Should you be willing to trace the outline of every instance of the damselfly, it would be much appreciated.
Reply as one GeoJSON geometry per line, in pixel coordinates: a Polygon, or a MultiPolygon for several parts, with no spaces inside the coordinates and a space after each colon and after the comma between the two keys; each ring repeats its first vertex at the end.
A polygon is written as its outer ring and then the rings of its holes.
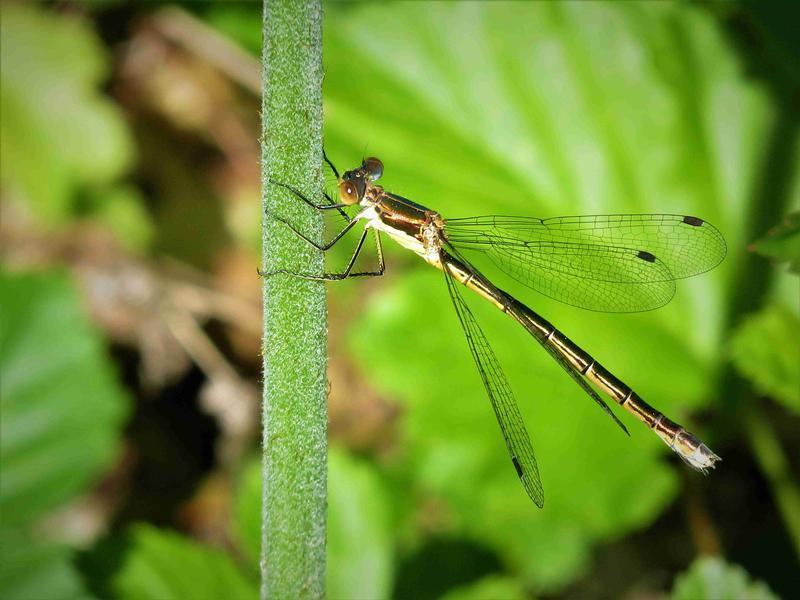
{"type": "Polygon", "coordinates": [[[493,216],[445,219],[439,213],[386,190],[375,183],[383,174],[383,164],[376,158],[366,158],[360,166],[341,175],[325,156],[338,181],[338,203],[326,193],[324,203],[316,204],[292,186],[272,181],[317,210],[337,210],[348,223],[328,243],[318,244],[284,219],[274,216],[296,234],[320,250],[327,251],[361,220],[366,223],[352,256],[343,272],[315,274],[278,270],[264,275],[285,273],[316,280],[341,280],[349,277],[382,275],[384,271],[381,231],[443,272],[445,282],[497,420],[513,465],[527,493],[538,506],[543,507],[543,490],[533,447],[509,383],[485,335],[463,297],[460,286],[471,289],[519,323],[575,381],[627,434],[627,430],[600,396],[598,390],[645,423],[685,462],[703,473],[721,459],[691,433],[645,402],[641,397],[545,319],[493,283],[468,261],[464,254],[479,253],[489,258],[499,269],[526,286],[565,303],[597,311],[628,312],[651,310],[669,302],[675,291],[675,280],[705,272],[720,263],[726,252],[724,239],[715,227],[698,217],[666,214],[623,214],[548,218],[493,216]],[[375,271],[353,271],[370,229],[374,232],[379,265],[375,271]],[[351,218],[344,209],[357,204],[361,209],[351,218]]]}

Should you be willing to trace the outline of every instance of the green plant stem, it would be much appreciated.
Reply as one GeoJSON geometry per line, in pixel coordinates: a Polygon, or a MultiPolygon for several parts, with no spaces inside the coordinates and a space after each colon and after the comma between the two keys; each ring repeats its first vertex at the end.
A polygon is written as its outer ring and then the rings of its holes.
{"type": "MultiPolygon", "coordinates": [[[[263,278],[264,329],[263,346],[264,385],[263,404],[263,476],[261,598],[319,598],[325,595],[327,439],[326,374],[327,354],[325,284],[280,274],[263,278]]],[[[262,117],[263,270],[268,273],[280,269],[309,273],[321,273],[324,261],[321,253],[290,232],[286,226],[268,216],[278,213],[311,238],[322,238],[322,222],[319,215],[285,190],[270,184],[270,180],[291,184],[316,200],[322,197],[322,122],[321,3],[317,0],[267,0],[264,6],[263,36],[264,86],[262,117]]]]}

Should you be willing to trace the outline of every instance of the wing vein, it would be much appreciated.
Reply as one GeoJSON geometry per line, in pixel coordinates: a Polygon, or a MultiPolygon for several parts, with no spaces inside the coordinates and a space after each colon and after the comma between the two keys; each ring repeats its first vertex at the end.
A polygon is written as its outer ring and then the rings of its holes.
{"type": "Polygon", "coordinates": [[[544,502],[544,495],[537,463],[532,445],[512,390],[495,354],[482,330],[462,295],[458,283],[449,271],[446,262],[443,269],[449,293],[483,383],[497,419],[512,462],[526,491],[535,504],[541,508],[544,502]]]}
{"type": "Polygon", "coordinates": [[[724,240],[716,227],[698,218],[677,215],[642,214],[638,215],[600,215],[543,219],[523,217],[488,216],[446,220],[445,229],[450,243],[459,250],[484,254],[503,272],[528,287],[567,304],[604,312],[635,312],[657,308],[669,302],[675,293],[675,280],[705,272],[718,264],[727,252],[724,240]]]}

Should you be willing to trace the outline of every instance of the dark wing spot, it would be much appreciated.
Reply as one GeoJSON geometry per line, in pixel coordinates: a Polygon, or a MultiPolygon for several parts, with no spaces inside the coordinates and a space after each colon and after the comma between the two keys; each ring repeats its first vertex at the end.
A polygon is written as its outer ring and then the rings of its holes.
{"type": "Polygon", "coordinates": [[[697,217],[691,216],[685,216],[683,219],[683,223],[693,226],[701,226],[705,223],[703,220],[697,217]]]}
{"type": "Polygon", "coordinates": [[[521,480],[523,477],[523,472],[520,464],[516,456],[512,456],[512,462],[516,470],[518,476],[521,480]]]}
{"type": "Polygon", "coordinates": [[[656,259],[654,255],[649,252],[643,250],[638,252],[637,257],[648,262],[654,263],[656,259]]]}

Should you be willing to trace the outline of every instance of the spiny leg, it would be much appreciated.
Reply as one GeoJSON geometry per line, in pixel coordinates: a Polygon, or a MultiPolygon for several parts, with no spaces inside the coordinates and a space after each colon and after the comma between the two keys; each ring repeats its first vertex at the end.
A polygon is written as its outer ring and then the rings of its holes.
{"type": "MultiPolygon", "coordinates": [[[[336,234],[330,242],[321,245],[312,240],[300,231],[286,219],[270,212],[266,213],[274,219],[284,224],[296,235],[315,247],[320,250],[325,251],[331,247],[355,225],[356,221],[350,218],[342,209],[346,204],[327,204],[317,205],[307,198],[298,190],[290,185],[281,183],[270,179],[271,183],[287,189],[310,206],[318,210],[338,209],[341,214],[345,217],[347,223],[343,229],[336,234]]],[[[332,201],[329,196],[325,194],[326,199],[332,201]]]]}
{"type": "MultiPolygon", "coordinates": [[[[317,210],[330,210],[335,208],[348,224],[352,222],[351,217],[342,209],[350,205],[342,203],[335,203],[328,193],[323,190],[323,195],[327,204],[317,204],[308,198],[299,190],[291,185],[276,181],[270,178],[270,183],[284,188],[308,205],[317,210]]],[[[318,247],[305,236],[301,234],[291,225],[286,221],[268,211],[267,214],[289,226],[293,231],[314,245],[318,247]]],[[[323,159],[330,167],[337,179],[339,179],[339,172],[327,156],[323,147],[323,159]]],[[[347,227],[334,238],[334,242],[350,228],[347,227]]]]}
{"type": "Polygon", "coordinates": [[[317,204],[308,198],[301,192],[293,186],[270,179],[269,182],[283,188],[289,191],[308,205],[317,210],[327,210],[336,209],[344,219],[349,222],[353,219],[342,209],[349,205],[342,203],[335,203],[331,197],[327,193],[323,191],[323,194],[328,204],[317,204]]]}
{"type": "Polygon", "coordinates": [[[338,242],[357,222],[356,220],[349,221],[345,227],[340,231],[327,243],[319,244],[308,237],[296,228],[287,220],[278,216],[273,216],[274,219],[284,224],[296,235],[319,250],[325,252],[338,242]]]}
{"type": "MultiPolygon", "coordinates": [[[[365,228],[354,252],[344,272],[340,273],[305,274],[283,269],[269,272],[265,272],[258,269],[258,274],[263,277],[269,277],[276,274],[287,274],[311,280],[341,280],[349,277],[366,276],[382,276],[385,269],[385,262],[379,235],[376,231],[376,247],[379,263],[378,270],[352,273],[352,268],[363,247],[368,230],[365,228]]],[[[275,215],[273,218],[287,226],[293,233],[320,251],[325,252],[334,246],[358,221],[353,219],[327,243],[320,244],[311,239],[296,228],[287,220],[275,215]]]]}
{"type": "Polygon", "coordinates": [[[323,158],[325,162],[326,162],[333,172],[338,181],[339,177],[340,179],[340,174],[336,168],[327,156],[323,147],[323,158]]]}
{"type": "MultiPolygon", "coordinates": [[[[265,272],[258,270],[259,275],[263,277],[270,277],[277,274],[286,274],[291,275],[305,279],[321,281],[340,280],[348,278],[364,276],[382,276],[385,269],[384,257],[380,240],[380,235],[376,231],[376,247],[379,261],[378,270],[374,271],[359,272],[353,273],[352,269],[363,247],[369,229],[365,228],[354,252],[349,261],[347,266],[343,272],[339,273],[306,274],[298,273],[285,269],[281,269],[269,272],[265,272]]],[[[308,241],[304,236],[300,236],[308,241]]]]}

